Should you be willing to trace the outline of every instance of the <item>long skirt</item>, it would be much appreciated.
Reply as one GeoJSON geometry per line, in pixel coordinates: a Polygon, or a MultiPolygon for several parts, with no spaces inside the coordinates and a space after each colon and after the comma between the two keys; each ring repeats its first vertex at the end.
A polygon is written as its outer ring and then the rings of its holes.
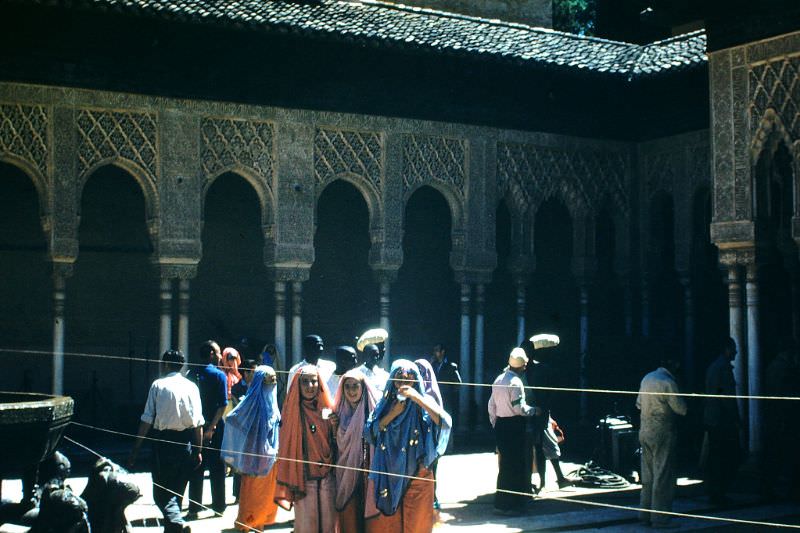
{"type": "Polygon", "coordinates": [[[395,514],[388,516],[381,514],[366,521],[366,533],[431,533],[434,525],[433,503],[434,499],[434,477],[432,471],[421,467],[416,476],[425,480],[412,479],[395,514]]]}
{"type": "Polygon", "coordinates": [[[239,508],[235,526],[237,530],[245,531],[260,530],[265,526],[274,523],[277,512],[277,504],[273,501],[277,478],[277,468],[273,467],[267,476],[257,476],[241,475],[241,483],[239,495],[239,508]]]}
{"type": "Polygon", "coordinates": [[[306,495],[294,503],[295,516],[294,533],[334,533],[339,531],[338,524],[338,515],[335,509],[335,477],[332,471],[322,480],[305,480],[306,495]]]}
{"type": "Polygon", "coordinates": [[[347,504],[342,510],[338,512],[340,531],[348,533],[364,533],[365,529],[364,506],[364,487],[362,485],[357,488],[347,504]]]}

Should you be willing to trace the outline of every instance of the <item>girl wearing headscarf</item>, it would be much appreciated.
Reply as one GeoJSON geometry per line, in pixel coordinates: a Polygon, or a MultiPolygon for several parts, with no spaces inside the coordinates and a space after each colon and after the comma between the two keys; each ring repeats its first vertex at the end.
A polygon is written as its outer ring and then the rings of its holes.
{"type": "Polygon", "coordinates": [[[451,426],[451,418],[431,396],[425,394],[419,370],[413,362],[400,358],[393,363],[388,384],[380,401],[365,427],[365,435],[375,447],[369,478],[375,483],[374,495],[380,514],[375,518],[367,521],[367,532],[384,533],[430,533],[433,527],[434,481],[430,466],[446,448],[451,426]]]}
{"type": "Polygon", "coordinates": [[[295,507],[295,533],[329,533],[338,532],[338,523],[335,507],[336,481],[332,466],[335,456],[335,435],[338,418],[332,411],[333,404],[324,380],[320,380],[318,368],[313,365],[303,365],[296,373],[284,404],[282,425],[280,431],[281,446],[279,456],[275,501],[288,510],[295,507]]]}
{"type": "MultiPolygon", "coordinates": [[[[434,398],[442,409],[443,405],[441,394],[436,376],[431,363],[426,359],[417,359],[415,362],[422,378],[425,393],[434,398]]],[[[438,458],[430,466],[434,479],[434,498],[433,509],[439,510],[440,506],[436,492],[437,485],[436,480],[438,462],[438,458]]]]}
{"type": "Polygon", "coordinates": [[[239,371],[239,367],[241,364],[241,357],[238,351],[235,348],[227,347],[223,350],[220,365],[221,370],[225,373],[227,380],[227,392],[230,406],[230,404],[232,397],[232,387],[242,379],[242,377],[239,371]]]}
{"type": "Polygon", "coordinates": [[[355,470],[348,468],[336,468],[336,479],[337,483],[336,506],[341,531],[349,533],[365,533],[365,519],[378,514],[373,494],[374,490],[373,483],[368,480],[365,470],[369,469],[373,450],[364,437],[364,427],[377,402],[378,393],[360,370],[353,369],[343,374],[336,394],[335,411],[338,416],[337,443],[338,451],[337,465],[363,470],[355,470]]]}
{"type": "Polygon", "coordinates": [[[275,372],[270,366],[263,365],[256,367],[246,395],[242,401],[231,411],[226,420],[226,429],[222,444],[221,456],[233,469],[241,474],[241,485],[239,491],[239,510],[235,525],[236,529],[245,531],[260,530],[266,525],[274,523],[277,512],[277,505],[274,500],[277,476],[277,470],[274,466],[278,452],[279,436],[279,429],[281,417],[278,409],[275,372]]]}

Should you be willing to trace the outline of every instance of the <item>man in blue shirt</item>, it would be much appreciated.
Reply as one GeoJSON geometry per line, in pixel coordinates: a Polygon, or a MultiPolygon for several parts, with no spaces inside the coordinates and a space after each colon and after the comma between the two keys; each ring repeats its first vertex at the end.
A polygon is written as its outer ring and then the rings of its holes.
{"type": "Polygon", "coordinates": [[[218,367],[221,359],[221,348],[215,341],[207,340],[197,350],[195,363],[199,364],[192,370],[192,376],[199,387],[205,424],[203,430],[203,465],[193,472],[189,485],[189,515],[195,515],[202,509],[203,483],[205,470],[208,469],[209,473],[212,502],[211,508],[217,513],[223,513],[226,507],[225,482],[225,465],[220,456],[220,452],[224,431],[224,423],[222,416],[227,405],[227,377],[218,367]]]}

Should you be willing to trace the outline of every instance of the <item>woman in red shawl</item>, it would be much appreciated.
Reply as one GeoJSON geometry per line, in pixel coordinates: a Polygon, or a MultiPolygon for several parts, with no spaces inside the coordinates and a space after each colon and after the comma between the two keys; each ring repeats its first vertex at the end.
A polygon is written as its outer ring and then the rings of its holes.
{"type": "Polygon", "coordinates": [[[229,408],[233,407],[231,402],[233,398],[231,393],[232,387],[238,383],[242,378],[238,368],[241,364],[241,357],[238,351],[234,348],[230,347],[226,347],[222,353],[222,358],[220,362],[220,369],[226,374],[227,382],[227,391],[229,403],[229,408]]]}
{"type": "Polygon", "coordinates": [[[348,533],[365,533],[365,519],[377,515],[378,511],[374,501],[374,485],[367,479],[372,455],[372,448],[363,436],[365,424],[375,407],[379,394],[361,371],[354,369],[347,372],[342,376],[335,400],[335,412],[338,416],[337,442],[338,452],[337,465],[350,468],[336,468],[337,491],[336,496],[336,506],[341,531],[348,533]]]}
{"type": "Polygon", "coordinates": [[[335,509],[336,481],[332,466],[335,455],[335,435],[338,418],[332,411],[332,402],[325,382],[319,379],[317,366],[305,365],[293,377],[293,382],[283,407],[277,470],[277,484],[274,501],[286,509],[295,508],[295,533],[338,533],[338,523],[335,509]]]}

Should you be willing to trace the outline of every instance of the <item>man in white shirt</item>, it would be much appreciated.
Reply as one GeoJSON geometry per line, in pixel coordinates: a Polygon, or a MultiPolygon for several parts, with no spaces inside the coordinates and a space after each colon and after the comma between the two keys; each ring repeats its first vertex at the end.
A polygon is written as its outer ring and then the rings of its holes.
{"type": "Polygon", "coordinates": [[[526,419],[540,413],[537,407],[527,406],[522,378],[529,359],[522,348],[514,348],[509,356],[508,365],[492,384],[492,391],[488,405],[488,412],[491,424],[494,427],[499,458],[499,470],[497,480],[497,491],[495,497],[495,511],[501,514],[518,514],[524,512],[526,503],[532,500],[527,497],[502,491],[530,493],[531,488],[530,469],[526,467],[527,458],[531,456],[531,448],[526,439],[526,419]]]}
{"type": "Polygon", "coordinates": [[[328,387],[329,391],[335,390],[338,379],[334,374],[337,365],[332,361],[320,358],[324,349],[324,344],[322,338],[317,335],[308,335],[303,340],[303,352],[304,358],[298,363],[292,366],[289,371],[286,391],[287,397],[294,376],[302,366],[308,365],[312,365],[317,367],[319,371],[319,378],[324,381],[328,387]]]}
{"type": "Polygon", "coordinates": [[[186,488],[191,471],[201,465],[202,428],[204,421],[198,386],[183,376],[181,370],[186,361],[184,354],[177,350],[168,350],[162,357],[162,371],[166,376],[155,380],[150,388],[135,443],[128,461],[129,469],[133,466],[144,438],[152,431],[151,435],[154,440],[152,471],[154,500],[164,516],[164,533],[189,533],[190,529],[181,516],[180,500],[186,488]]]}
{"type": "Polygon", "coordinates": [[[383,352],[379,346],[375,344],[369,344],[363,347],[362,353],[364,354],[364,363],[357,368],[375,388],[378,392],[384,392],[390,374],[379,365],[383,357],[383,352]]]}
{"type": "MultiPolygon", "coordinates": [[[[680,392],[673,374],[677,367],[677,362],[669,358],[663,358],[661,367],[643,377],[635,405],[641,410],[641,424],[639,438],[642,449],[642,486],[640,499],[641,508],[664,511],[671,511],[676,479],[675,468],[675,459],[677,443],[676,417],[685,415],[687,411],[686,403],[683,397],[671,395],[680,392]]],[[[642,511],[639,516],[642,522],[656,528],[670,527],[670,516],[642,511]]]]}

